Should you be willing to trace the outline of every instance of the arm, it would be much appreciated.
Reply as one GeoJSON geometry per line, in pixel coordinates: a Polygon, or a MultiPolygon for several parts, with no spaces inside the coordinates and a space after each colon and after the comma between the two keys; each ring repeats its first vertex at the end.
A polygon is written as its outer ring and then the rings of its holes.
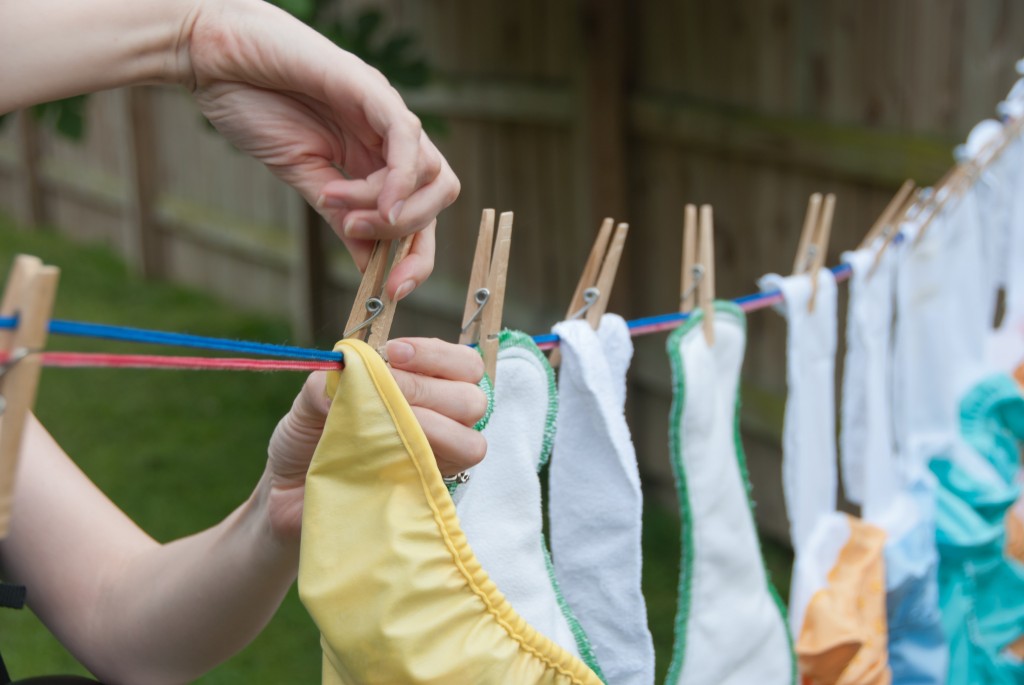
{"type": "Polygon", "coordinates": [[[394,89],[381,74],[285,12],[260,0],[134,0],[128,3],[111,0],[35,0],[31,2],[0,2],[0,112],[78,93],[140,83],[178,83],[191,90],[206,118],[239,149],[259,160],[313,204],[346,244],[361,269],[365,267],[373,240],[417,233],[410,255],[391,272],[387,285],[389,295],[400,299],[428,277],[433,265],[435,217],[459,195],[459,181],[394,89]]]}
{"type": "MultiPolygon", "coordinates": [[[[267,468],[249,499],[217,526],[162,546],[143,532],[94,486],[33,417],[27,427],[16,485],[11,534],[0,545],[0,567],[7,578],[27,584],[31,608],[85,666],[107,683],[187,683],[246,646],[268,622],[296,575],[305,473],[322,430],[328,407],[322,374],[312,375],[271,438],[267,468]]],[[[455,473],[482,459],[484,438],[469,428],[483,413],[487,400],[474,384],[483,372],[479,356],[468,348],[431,340],[390,341],[388,350],[394,374],[430,439],[443,473],[455,473]]]]}

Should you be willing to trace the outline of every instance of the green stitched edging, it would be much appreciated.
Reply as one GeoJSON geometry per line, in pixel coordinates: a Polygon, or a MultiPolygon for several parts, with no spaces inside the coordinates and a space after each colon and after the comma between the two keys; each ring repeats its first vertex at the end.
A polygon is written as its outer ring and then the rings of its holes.
{"type": "MultiPolygon", "coordinates": [[[[685,660],[687,625],[692,597],[693,549],[692,516],[683,462],[680,435],[683,409],[685,404],[685,372],[679,344],[684,336],[702,323],[703,313],[699,309],[694,311],[690,318],[670,335],[666,345],[672,373],[673,398],[670,414],[669,436],[671,465],[675,479],[681,519],[681,558],[672,660],[665,680],[668,685],[677,685],[685,660]]],[[[740,395],[737,389],[734,419],[734,438],[736,459],[744,485],[751,516],[753,518],[754,502],[752,498],[752,490],[740,433],[740,395]]],[[[746,331],[745,315],[742,310],[732,302],[716,301],[714,305],[715,311],[734,315],[746,331]]],[[[764,564],[762,552],[762,562],[769,591],[780,613],[781,621],[786,625],[786,610],[764,564]]],[[[787,626],[785,632],[789,646],[791,670],[790,685],[795,685],[797,680],[796,661],[792,637],[787,626]]]]}
{"type": "Polygon", "coordinates": [[[581,659],[595,674],[603,683],[608,683],[598,663],[589,639],[572,610],[564,598],[556,578],[552,561],[545,537],[542,532],[541,539],[541,544],[548,576],[556,596],[558,605],[569,626],[574,638],[581,659]]]}
{"type": "Polygon", "coordinates": [[[499,335],[499,350],[517,347],[527,350],[537,358],[545,372],[548,384],[549,402],[546,418],[539,465],[538,469],[546,465],[549,460],[553,447],[558,411],[558,399],[557,388],[554,371],[545,355],[529,335],[523,332],[504,328],[499,335]]]}
{"type": "MultiPolygon", "coordinates": [[[[538,472],[548,463],[553,447],[558,411],[558,395],[555,374],[547,358],[528,334],[517,330],[503,329],[499,335],[499,351],[514,348],[526,349],[537,359],[546,374],[548,389],[548,406],[538,468],[538,472]]],[[[574,638],[581,659],[603,682],[607,682],[593,652],[589,639],[569,605],[565,600],[554,572],[553,564],[545,537],[542,532],[540,541],[549,580],[556,597],[558,605],[569,626],[574,638]]]]}
{"type": "MultiPolygon", "coordinates": [[[[494,389],[490,378],[485,373],[478,384],[478,386],[484,393],[487,399],[487,403],[484,415],[480,419],[473,427],[473,430],[480,432],[485,429],[490,419],[493,412],[494,402],[494,389]]],[[[446,487],[450,495],[454,495],[460,484],[457,482],[446,483],[446,487]]],[[[478,352],[480,348],[476,348],[478,352]]]]}
{"type": "Polygon", "coordinates": [[[485,373],[478,384],[478,386],[484,393],[487,399],[487,404],[484,415],[480,419],[473,427],[473,430],[480,432],[485,429],[490,419],[493,412],[494,402],[494,388],[490,378],[485,373]]]}

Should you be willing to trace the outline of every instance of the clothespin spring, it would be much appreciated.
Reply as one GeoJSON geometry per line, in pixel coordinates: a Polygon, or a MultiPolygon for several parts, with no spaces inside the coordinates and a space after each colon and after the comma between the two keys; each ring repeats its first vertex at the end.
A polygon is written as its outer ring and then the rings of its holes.
{"type": "Polygon", "coordinates": [[[692,281],[687,289],[681,294],[680,299],[681,304],[693,295],[697,290],[706,272],[705,267],[701,264],[696,264],[691,267],[692,281]]]}
{"type": "Polygon", "coordinates": [[[582,296],[584,304],[581,308],[570,316],[568,320],[576,320],[582,318],[592,306],[593,306],[600,300],[601,294],[600,289],[596,287],[588,287],[583,291],[582,296]]]}
{"type": "Polygon", "coordinates": [[[461,330],[462,333],[466,333],[471,326],[480,318],[486,305],[490,299],[491,293],[489,289],[485,287],[480,287],[474,294],[474,300],[478,306],[474,312],[465,323],[461,330]]]}
{"type": "Polygon", "coordinates": [[[383,301],[377,297],[371,297],[366,300],[365,307],[369,315],[361,324],[344,333],[343,337],[348,338],[357,332],[371,325],[375,319],[383,313],[384,307],[383,301]]]}

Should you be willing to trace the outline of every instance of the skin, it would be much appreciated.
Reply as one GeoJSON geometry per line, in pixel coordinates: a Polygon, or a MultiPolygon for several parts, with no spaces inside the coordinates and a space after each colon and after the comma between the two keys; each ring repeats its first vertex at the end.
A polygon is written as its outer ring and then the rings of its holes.
{"type": "MultiPolygon", "coordinates": [[[[173,83],[189,89],[204,114],[224,136],[301,193],[334,228],[362,268],[373,240],[416,234],[410,255],[391,271],[386,287],[399,300],[427,278],[433,266],[436,216],[457,197],[460,183],[396,92],[379,73],[277,8],[257,0],[88,0],[35,0],[0,4],[0,113],[79,93],[141,83],[173,83]]],[[[33,416],[27,424],[15,486],[10,535],[0,543],[0,573],[7,580],[28,584],[30,607],[81,662],[107,684],[155,685],[190,682],[246,645],[266,625],[296,576],[305,475],[328,410],[322,374],[311,375],[270,439],[266,469],[249,498],[217,526],[166,544],[159,544],[138,527],[85,476],[33,416]]],[[[485,412],[486,398],[476,385],[484,371],[477,352],[434,339],[390,340],[386,350],[395,378],[424,429],[443,475],[452,475],[481,461],[487,445],[471,427],[485,412]]]]}

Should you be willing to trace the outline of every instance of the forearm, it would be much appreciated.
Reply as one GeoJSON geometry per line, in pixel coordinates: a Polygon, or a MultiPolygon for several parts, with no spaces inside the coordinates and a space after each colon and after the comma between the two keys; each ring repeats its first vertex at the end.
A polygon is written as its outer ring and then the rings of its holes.
{"type": "Polygon", "coordinates": [[[270,531],[267,515],[268,479],[264,476],[252,497],[220,524],[201,533],[147,550],[131,559],[107,579],[99,594],[97,612],[105,621],[98,632],[106,637],[91,668],[110,683],[187,683],[242,649],[262,630],[273,615],[296,576],[298,559],[298,539],[282,542],[270,531]]]}
{"type": "Polygon", "coordinates": [[[187,79],[188,68],[187,39],[200,5],[196,0],[35,0],[31,2],[9,0],[0,3],[0,113],[63,97],[131,84],[153,82],[181,82],[187,79]]]}
{"type": "Polygon", "coordinates": [[[264,475],[251,497],[222,522],[198,534],[164,545],[158,544],[121,512],[75,465],[33,416],[27,425],[16,482],[10,535],[0,543],[0,564],[4,578],[27,585],[30,607],[85,666],[109,684],[144,685],[187,682],[236,653],[264,627],[296,576],[298,559],[298,531],[286,537],[271,531],[267,515],[268,478],[264,475]]]}

